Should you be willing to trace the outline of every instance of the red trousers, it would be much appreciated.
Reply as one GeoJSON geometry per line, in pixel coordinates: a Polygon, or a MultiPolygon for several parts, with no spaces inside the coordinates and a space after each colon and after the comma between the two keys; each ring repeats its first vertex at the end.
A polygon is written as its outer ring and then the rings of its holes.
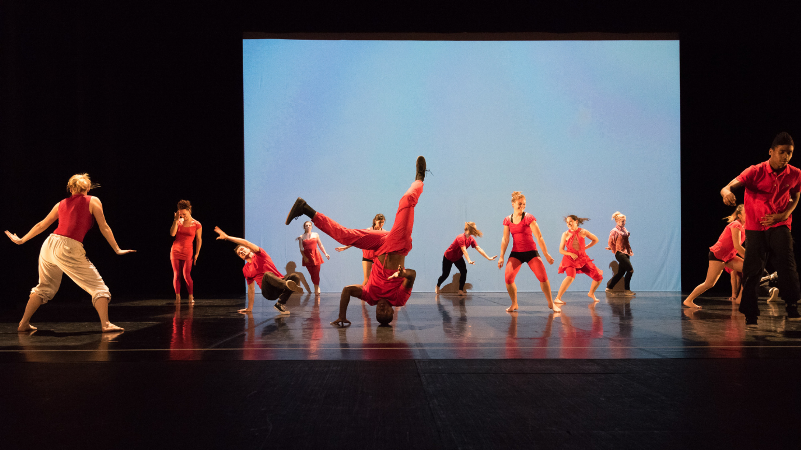
{"type": "Polygon", "coordinates": [[[343,226],[318,211],[312,220],[316,227],[343,245],[350,245],[363,250],[373,250],[376,257],[386,253],[399,253],[406,256],[412,248],[412,234],[414,222],[414,209],[423,190],[423,181],[416,180],[401,198],[392,229],[388,232],[382,230],[362,229],[350,229],[343,226]]]}

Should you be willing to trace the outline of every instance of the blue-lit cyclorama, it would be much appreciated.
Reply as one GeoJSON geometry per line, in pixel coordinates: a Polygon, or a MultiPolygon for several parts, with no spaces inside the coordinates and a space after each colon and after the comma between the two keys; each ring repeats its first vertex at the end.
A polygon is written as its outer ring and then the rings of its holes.
{"type": "MultiPolygon", "coordinates": [[[[433,291],[441,271],[443,253],[470,220],[485,234],[476,241],[492,257],[500,252],[504,217],[512,213],[511,192],[520,190],[527,196],[527,213],[535,215],[555,264],[545,266],[554,292],[565,276],[558,273],[560,236],[567,229],[562,217],[571,214],[592,219],[582,226],[601,240],[587,253],[604,272],[605,282],[612,276],[613,253],[605,249],[615,210],[627,214],[635,272],[631,288],[636,291],[680,291],[680,90],[678,41],[376,41],[247,39],[243,41],[243,73],[245,169],[245,238],[265,248],[281,271],[297,268],[308,279],[296,238],[302,234],[303,218],[284,226],[285,214],[299,195],[314,208],[350,228],[368,228],[377,212],[387,216],[386,230],[392,227],[399,199],[414,179],[416,156],[425,155],[430,172],[415,212],[413,246],[405,265],[417,271],[416,292],[433,291]]],[[[345,285],[362,283],[361,250],[334,251],[339,244],[320,231],[321,241],[332,258],[321,266],[321,291],[338,293],[345,285]]],[[[504,271],[469,248],[474,265],[468,265],[467,288],[474,292],[505,292],[504,271]]],[[[539,282],[525,266],[515,280],[520,291],[539,292],[539,282]]],[[[587,290],[592,280],[580,273],[569,290],[587,290]]],[[[444,284],[453,284],[456,267],[444,284]]]]}

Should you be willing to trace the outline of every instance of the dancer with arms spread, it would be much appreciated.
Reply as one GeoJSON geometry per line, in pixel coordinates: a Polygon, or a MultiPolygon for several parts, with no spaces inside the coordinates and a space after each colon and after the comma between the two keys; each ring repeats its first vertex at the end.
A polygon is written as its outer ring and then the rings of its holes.
{"type": "Polygon", "coordinates": [[[503,220],[504,230],[498,268],[503,268],[504,256],[509,242],[510,232],[513,238],[513,247],[508,260],[504,274],[507,291],[513,304],[505,310],[509,312],[518,311],[516,276],[523,264],[527,264],[539,280],[541,289],[546,298],[549,308],[560,313],[560,308],[553,303],[550,285],[545,268],[534,241],[535,236],[549,264],[553,264],[554,260],[548,252],[535,218],[531,215],[525,213],[526,203],[526,197],[519,191],[514,191],[512,195],[513,214],[503,220]]]}
{"type": "Polygon", "coordinates": [[[365,285],[351,285],[344,288],[341,295],[339,317],[330,324],[342,327],[352,323],[346,318],[347,307],[352,296],[363,300],[370,305],[376,305],[376,320],[383,325],[388,325],[394,318],[393,306],[404,306],[411,294],[416,274],[414,270],[404,267],[405,257],[412,248],[412,234],[414,222],[414,209],[423,190],[426,167],[425,157],[417,157],[415,180],[400,200],[393,227],[388,233],[376,230],[349,229],[310,207],[302,198],[298,198],[287,216],[286,225],[301,215],[309,216],[316,227],[343,245],[374,251],[375,256],[368,281],[365,285]]]}
{"type": "Polygon", "coordinates": [[[194,303],[193,290],[193,281],[191,277],[192,266],[196,264],[202,244],[202,225],[191,216],[192,207],[188,200],[179,200],[170,233],[175,238],[171,250],[170,257],[174,274],[173,279],[173,285],[177,303],[181,301],[181,277],[183,276],[187,288],[189,303],[194,303]]]}
{"type": "MultiPolygon", "coordinates": [[[[371,271],[374,254],[373,250],[362,250],[363,254],[362,262],[364,279],[362,285],[366,284],[369,278],[369,275],[371,271]]],[[[385,222],[385,216],[379,213],[374,217],[372,226],[370,229],[378,231],[388,232],[383,230],[383,226],[385,222]]],[[[335,248],[336,252],[341,252],[353,246],[348,245],[335,248]]]]}
{"type": "Polygon", "coordinates": [[[464,287],[465,287],[467,271],[465,260],[466,258],[468,264],[475,264],[475,262],[470,260],[466,247],[474,247],[482,256],[491,261],[496,259],[497,255],[491,258],[478,246],[476,241],[473,236],[483,237],[483,233],[476,228],[475,222],[465,222],[464,233],[458,236],[448,248],[443,256],[442,267],[442,274],[439,278],[435,290],[436,295],[440,293],[440,287],[449,275],[453,265],[456,265],[460,273],[459,287],[458,294],[464,296],[465,294],[464,287]]]}
{"type": "Polygon", "coordinates": [[[120,249],[105,218],[102,204],[97,197],[89,196],[88,192],[97,185],[92,184],[88,174],[76,174],[69,179],[67,187],[71,196],[57,203],[46,217],[21,238],[5,230],[6,235],[16,244],[21,245],[44,231],[58,219],[59,224],[55,231],[43,243],[39,258],[39,284],[32,289],[23,317],[18,326],[20,332],[37,330],[30,323],[31,317],[41,305],[51,300],[60,287],[62,276],[65,273],[79,286],[91,295],[93,304],[100,318],[102,332],[124,331],[108,320],[108,306],[111,297],[110,292],[93,264],[86,258],[83,243],[84,236],[96,221],[102,234],[114,251],[120,256],[136,251],[120,249]]]}
{"type": "Polygon", "coordinates": [[[566,276],[559,289],[555,303],[564,304],[562,297],[575,278],[577,273],[586,273],[593,281],[587,295],[595,302],[599,301],[595,296],[595,292],[603,279],[603,272],[594,265],[593,260],[588,257],[586,250],[597,244],[599,240],[596,236],[579,226],[590,219],[580,218],[575,215],[570,215],[564,218],[568,229],[564,232],[561,238],[559,252],[564,255],[557,273],[565,273],[566,276]],[[590,244],[586,245],[585,238],[590,240],[590,244]]]}

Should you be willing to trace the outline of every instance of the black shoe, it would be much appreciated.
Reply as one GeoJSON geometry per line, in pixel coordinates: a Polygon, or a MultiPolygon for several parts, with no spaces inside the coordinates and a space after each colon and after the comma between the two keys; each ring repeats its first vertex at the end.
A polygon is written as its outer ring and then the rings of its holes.
{"type": "Polygon", "coordinates": [[[422,156],[418,156],[416,163],[416,175],[415,180],[424,181],[426,169],[426,159],[422,156]]]}
{"type": "Polygon", "coordinates": [[[274,304],[274,308],[280,312],[281,314],[285,314],[287,315],[291,313],[285,308],[285,305],[279,302],[277,302],[274,304]]]}
{"type": "Polygon", "coordinates": [[[801,321],[801,313],[800,315],[797,308],[797,304],[787,304],[786,307],[787,316],[787,320],[792,321],[801,321]]]}
{"type": "Polygon", "coordinates": [[[746,316],[746,318],[745,322],[746,328],[756,328],[758,325],[758,316],[746,316]]]}
{"type": "Polygon", "coordinates": [[[316,211],[307,204],[302,198],[298,197],[298,198],[292,207],[287,217],[285,224],[289,225],[291,221],[304,214],[313,219],[313,218],[316,213],[316,211]]]}

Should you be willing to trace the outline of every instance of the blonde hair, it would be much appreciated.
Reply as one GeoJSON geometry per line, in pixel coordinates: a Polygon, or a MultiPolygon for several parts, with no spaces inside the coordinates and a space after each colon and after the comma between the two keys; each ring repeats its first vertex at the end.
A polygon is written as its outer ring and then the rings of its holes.
{"type": "Polygon", "coordinates": [[[75,174],[68,180],[67,189],[70,193],[82,193],[87,191],[90,189],[100,187],[100,184],[93,184],[90,179],[89,175],[86,172],[81,174],[75,174]]]}
{"type": "Polygon", "coordinates": [[[729,223],[734,222],[732,221],[738,220],[738,216],[744,211],[744,205],[742,204],[737,205],[737,206],[732,214],[723,218],[723,220],[725,220],[729,223]]]}
{"type": "Polygon", "coordinates": [[[482,232],[476,228],[476,226],[475,222],[465,222],[465,231],[467,234],[476,236],[480,237],[484,236],[482,232]]]}
{"type": "Polygon", "coordinates": [[[519,191],[514,191],[512,194],[512,198],[511,202],[514,203],[521,199],[525,199],[525,196],[519,191]]]}
{"type": "Polygon", "coordinates": [[[618,211],[616,211],[612,216],[612,220],[615,221],[617,221],[620,217],[625,218],[626,216],[620,212],[618,211]]]}

